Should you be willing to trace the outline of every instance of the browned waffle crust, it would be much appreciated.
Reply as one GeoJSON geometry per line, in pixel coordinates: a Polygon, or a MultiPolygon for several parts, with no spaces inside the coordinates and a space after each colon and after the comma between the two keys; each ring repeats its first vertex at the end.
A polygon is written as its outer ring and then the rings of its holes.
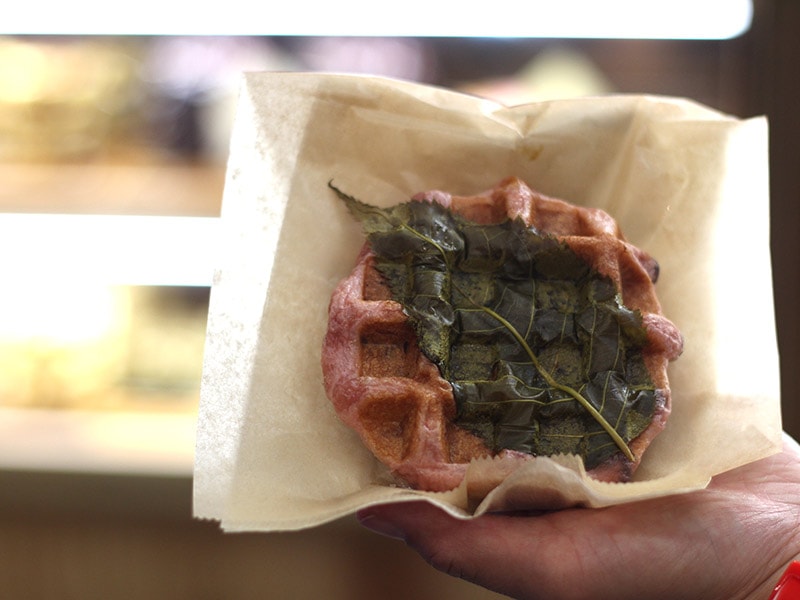
{"type": "MultiPolygon", "coordinates": [[[[364,246],[352,273],[339,283],[330,301],[328,330],[323,343],[322,364],[326,391],[342,421],[358,432],[367,447],[402,481],[414,488],[435,491],[449,490],[461,483],[470,460],[492,454],[480,438],[452,423],[456,410],[451,386],[440,375],[436,366],[419,351],[414,333],[400,304],[391,299],[389,289],[373,265],[374,258],[368,245],[364,246]]],[[[620,453],[589,472],[595,478],[608,481],[624,481],[629,479],[653,438],[664,428],[671,404],[666,368],[669,361],[679,356],[684,341],[675,326],[664,317],[653,286],[658,274],[658,263],[624,239],[615,221],[604,211],[576,206],[539,194],[517,178],[508,178],[492,189],[474,196],[458,197],[437,190],[418,194],[415,199],[440,203],[478,223],[493,223],[517,217],[542,232],[558,236],[602,274],[611,278],[621,292],[625,305],[642,313],[649,341],[644,351],[646,364],[657,390],[658,405],[651,425],[630,443],[634,462],[620,453]]]]}

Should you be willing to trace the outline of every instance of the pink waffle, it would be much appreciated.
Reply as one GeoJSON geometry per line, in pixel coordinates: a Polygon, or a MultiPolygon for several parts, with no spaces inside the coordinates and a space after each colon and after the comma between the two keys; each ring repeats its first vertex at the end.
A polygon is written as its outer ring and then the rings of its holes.
{"type": "MultiPolygon", "coordinates": [[[[450,384],[440,377],[437,367],[420,352],[414,333],[400,304],[390,299],[390,291],[373,265],[374,257],[366,243],[351,274],[339,283],[330,301],[328,330],[323,343],[322,363],[326,391],[342,421],[356,431],[372,453],[389,468],[400,481],[418,490],[445,491],[460,485],[470,460],[492,454],[480,438],[453,424],[456,408],[450,384]]],[[[602,210],[579,207],[537,193],[517,178],[508,178],[493,189],[474,196],[460,197],[436,190],[419,194],[414,199],[440,203],[478,223],[492,223],[517,217],[542,232],[558,236],[601,273],[614,280],[627,307],[640,310],[649,335],[644,358],[660,400],[651,425],[629,444],[634,458],[633,462],[620,453],[589,472],[595,478],[608,481],[628,481],[653,438],[664,428],[671,404],[666,368],[669,361],[679,356],[684,342],[677,328],[663,316],[653,285],[659,269],[656,261],[624,239],[615,221],[602,210]]],[[[525,460],[534,458],[515,452],[501,452],[525,460]]]]}

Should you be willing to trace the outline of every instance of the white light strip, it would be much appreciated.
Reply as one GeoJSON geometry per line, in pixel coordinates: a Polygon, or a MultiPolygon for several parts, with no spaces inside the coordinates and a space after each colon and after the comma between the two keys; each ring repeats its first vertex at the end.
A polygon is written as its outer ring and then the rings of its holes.
{"type": "Polygon", "coordinates": [[[560,38],[725,39],[738,36],[750,27],[753,9],[751,0],[529,0],[525,1],[499,0],[490,4],[418,0],[389,5],[361,0],[341,0],[334,2],[299,0],[268,6],[243,0],[229,0],[225,3],[167,2],[160,0],[142,0],[125,8],[83,0],[67,2],[48,0],[30,0],[5,11],[0,22],[0,34],[101,35],[288,35],[315,36],[421,36],[560,38]]]}
{"type": "Polygon", "coordinates": [[[208,286],[212,283],[219,219],[200,217],[168,217],[99,215],[21,214],[0,214],[0,259],[5,285],[18,285],[27,281],[48,282],[56,283],[83,282],[117,285],[149,285],[208,286]]]}

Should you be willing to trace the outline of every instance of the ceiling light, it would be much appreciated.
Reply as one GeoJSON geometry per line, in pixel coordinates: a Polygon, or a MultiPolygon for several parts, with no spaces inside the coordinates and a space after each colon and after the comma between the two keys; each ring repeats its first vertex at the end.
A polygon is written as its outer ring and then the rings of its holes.
{"type": "Polygon", "coordinates": [[[57,2],[53,0],[32,1],[16,4],[13,11],[6,11],[0,23],[0,34],[95,35],[233,35],[364,36],[581,38],[727,39],[740,35],[750,27],[753,11],[752,0],[529,0],[525,2],[500,0],[487,5],[424,0],[409,0],[391,7],[363,0],[340,0],[336,3],[314,0],[295,0],[272,10],[243,0],[229,0],[223,4],[145,0],[123,7],[99,4],[92,0],[57,2]]]}

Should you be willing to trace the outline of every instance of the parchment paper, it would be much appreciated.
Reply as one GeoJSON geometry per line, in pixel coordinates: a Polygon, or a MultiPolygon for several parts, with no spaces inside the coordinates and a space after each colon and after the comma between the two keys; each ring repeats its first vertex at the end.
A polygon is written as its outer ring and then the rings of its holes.
{"type": "MultiPolygon", "coordinates": [[[[211,299],[197,435],[194,493],[195,516],[219,520],[224,530],[287,530],[313,526],[343,516],[371,503],[426,498],[462,518],[501,508],[557,507],[576,503],[594,507],[700,489],[715,475],[779,451],[781,433],[777,355],[769,257],[767,126],[765,118],[738,120],[684,99],[644,96],[617,96],[558,101],[509,108],[457,92],[405,82],[360,76],[290,73],[245,74],[231,144],[222,212],[223,238],[211,299]],[[570,456],[534,460],[515,472],[487,496],[463,486],[447,494],[427,494],[396,487],[353,432],[339,422],[323,390],[319,356],[330,294],[337,282],[351,270],[364,237],[327,186],[328,181],[365,201],[385,206],[407,200],[414,192],[437,188],[461,194],[479,192],[514,174],[545,194],[607,210],[617,219],[629,240],[654,255],[662,267],[657,289],[666,315],[678,325],[687,340],[684,354],[670,369],[674,408],[666,430],[655,440],[631,484],[602,484],[586,478],[570,456]]],[[[472,469],[493,467],[481,460],[472,469]]]]}

